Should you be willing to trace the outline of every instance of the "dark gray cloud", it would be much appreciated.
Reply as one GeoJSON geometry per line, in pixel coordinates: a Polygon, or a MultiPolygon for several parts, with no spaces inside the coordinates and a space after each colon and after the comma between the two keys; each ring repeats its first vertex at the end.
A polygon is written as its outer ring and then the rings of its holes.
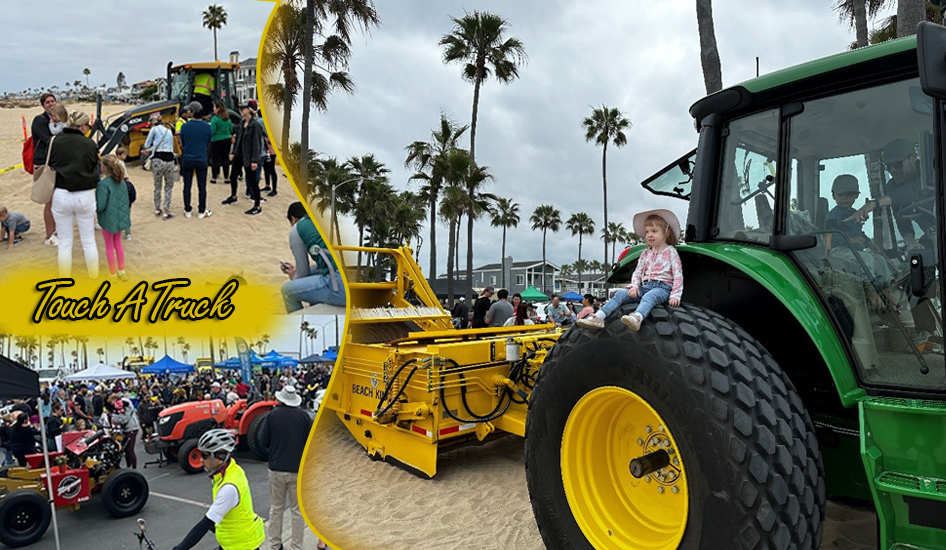
{"type": "Polygon", "coordinates": [[[228,12],[228,24],[218,31],[218,55],[224,59],[233,50],[239,51],[241,58],[256,57],[264,27],[275,2],[244,0],[195,2],[191,0],[164,0],[159,3],[141,0],[47,0],[37,5],[40,9],[21,9],[5,13],[4,31],[0,36],[0,48],[5,52],[0,62],[0,92],[12,92],[29,88],[64,87],[65,81],[86,80],[81,71],[87,67],[91,70],[89,84],[114,86],[118,72],[123,72],[129,82],[137,82],[163,75],[168,61],[183,62],[204,61],[213,59],[213,39],[211,31],[202,27],[201,14],[212,2],[221,5],[228,12]]]}
{"type": "MultiPolygon", "coordinates": [[[[358,87],[354,96],[334,96],[327,114],[313,116],[311,142],[317,151],[343,158],[371,152],[392,169],[391,182],[399,188],[414,188],[403,165],[405,146],[413,140],[428,139],[442,112],[464,125],[470,121],[473,87],[460,78],[460,67],[443,65],[437,41],[452,28],[448,16],[462,16],[464,9],[493,11],[510,21],[510,34],[523,40],[530,59],[518,80],[507,86],[489,80],[482,88],[477,134],[477,162],[490,168],[496,179],[488,191],[517,200],[523,222],[508,235],[507,252],[519,260],[541,258],[542,233],[529,230],[529,216],[538,204],[551,204],[561,210],[563,221],[574,212],[588,212],[600,230],[602,219],[601,148],[585,141],[580,121],[601,103],[622,109],[635,126],[629,131],[627,147],[608,149],[609,219],[629,225],[635,211],[666,206],[685,218],[686,203],[649,195],[638,183],[696,145],[696,135],[686,109],[704,94],[694,3],[613,0],[590,2],[467,1],[381,2],[378,7],[383,24],[368,37],[355,39],[351,70],[358,87]]],[[[771,2],[714,2],[714,16],[726,86],[754,77],[757,55],[764,73],[845,50],[854,33],[839,23],[828,2],[805,0],[788,4],[771,2]]],[[[498,261],[501,231],[481,221],[474,236],[474,264],[498,261]]],[[[578,239],[563,231],[549,235],[549,260],[561,264],[576,260],[578,239]]],[[[585,256],[600,257],[602,246],[598,237],[585,240],[585,256]]],[[[438,255],[442,264],[446,254],[447,230],[441,225],[438,229],[438,255]]],[[[460,262],[465,263],[465,229],[460,262]]],[[[422,265],[427,266],[427,250],[421,252],[422,265]]],[[[298,140],[298,115],[293,125],[298,140]]]]}

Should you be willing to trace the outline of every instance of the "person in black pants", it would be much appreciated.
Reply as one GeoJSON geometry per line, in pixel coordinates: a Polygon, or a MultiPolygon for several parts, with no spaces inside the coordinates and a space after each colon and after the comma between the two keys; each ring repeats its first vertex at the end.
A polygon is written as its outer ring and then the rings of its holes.
{"type": "Polygon", "coordinates": [[[29,422],[29,416],[24,413],[20,412],[15,421],[11,431],[10,448],[11,452],[21,467],[27,467],[26,455],[33,454],[36,452],[36,438],[40,433],[29,422]]]}
{"type": "Polygon", "coordinates": [[[212,132],[210,150],[210,158],[212,170],[210,184],[216,184],[221,171],[225,184],[229,184],[230,163],[228,157],[229,152],[232,141],[232,125],[227,108],[223,102],[218,100],[215,104],[214,115],[211,119],[211,128],[212,132]]]}
{"type": "MultiPolygon", "coordinates": [[[[233,160],[237,155],[241,156],[247,184],[255,205],[244,213],[248,215],[256,215],[262,212],[260,207],[261,195],[256,173],[259,166],[259,160],[262,156],[262,150],[263,138],[260,126],[255,120],[255,112],[248,102],[242,102],[239,107],[243,120],[239,127],[236,142],[231,150],[230,159],[233,160]]],[[[232,195],[227,200],[231,203],[236,201],[236,178],[231,173],[231,185],[232,195]]]]}
{"type": "Polygon", "coordinates": [[[208,159],[207,153],[211,143],[212,129],[206,118],[211,114],[200,111],[200,106],[197,102],[193,102],[189,105],[194,116],[182,126],[179,134],[182,148],[181,163],[181,173],[183,181],[183,194],[185,217],[192,217],[191,188],[193,179],[196,175],[198,191],[198,218],[202,219],[213,214],[206,207],[206,191],[208,159]]]}

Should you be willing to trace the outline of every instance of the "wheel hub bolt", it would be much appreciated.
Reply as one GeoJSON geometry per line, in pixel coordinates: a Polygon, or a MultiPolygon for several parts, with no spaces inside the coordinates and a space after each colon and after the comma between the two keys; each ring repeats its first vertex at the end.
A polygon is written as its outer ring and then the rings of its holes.
{"type": "Polygon", "coordinates": [[[658,426],[658,430],[661,432],[665,431],[664,430],[664,428],[661,424],[661,426],[658,426]]]}
{"type": "Polygon", "coordinates": [[[649,483],[651,480],[650,474],[645,476],[645,481],[649,483]]]}
{"type": "Polygon", "coordinates": [[[657,491],[659,494],[663,494],[665,491],[663,486],[658,486],[657,491]]]}
{"type": "Polygon", "coordinates": [[[679,465],[679,461],[678,458],[674,457],[672,462],[673,462],[674,465],[679,465]]]}
{"type": "Polygon", "coordinates": [[[679,489],[677,486],[673,486],[671,490],[673,491],[671,492],[675,494],[679,493],[679,489]]]}
{"type": "Polygon", "coordinates": [[[642,438],[638,438],[637,441],[637,445],[642,446],[643,446],[643,440],[642,438]]]}
{"type": "Polygon", "coordinates": [[[645,432],[647,433],[651,433],[652,431],[652,430],[651,426],[647,425],[646,427],[645,425],[645,432]]]}

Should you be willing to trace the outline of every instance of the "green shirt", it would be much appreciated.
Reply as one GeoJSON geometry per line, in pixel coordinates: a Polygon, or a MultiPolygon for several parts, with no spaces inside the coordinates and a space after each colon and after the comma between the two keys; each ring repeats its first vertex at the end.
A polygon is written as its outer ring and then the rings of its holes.
{"type": "Polygon", "coordinates": [[[96,190],[96,202],[99,224],[105,231],[114,234],[130,228],[130,207],[127,187],[124,181],[115,182],[110,176],[98,182],[96,190]]]}
{"type": "Polygon", "coordinates": [[[229,118],[223,119],[216,115],[214,115],[211,120],[211,128],[212,132],[211,141],[220,141],[226,139],[231,139],[232,123],[229,118]]]}

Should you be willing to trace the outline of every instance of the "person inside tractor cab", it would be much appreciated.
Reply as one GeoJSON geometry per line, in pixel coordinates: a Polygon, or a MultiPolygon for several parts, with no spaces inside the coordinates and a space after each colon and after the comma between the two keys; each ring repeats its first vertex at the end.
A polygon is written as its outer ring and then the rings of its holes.
{"type": "Polygon", "coordinates": [[[208,72],[203,72],[195,75],[194,80],[193,100],[197,102],[201,105],[201,111],[204,113],[210,113],[214,111],[213,98],[213,92],[215,91],[216,83],[215,79],[212,73],[208,72]]]}
{"type": "Polygon", "coordinates": [[[209,530],[214,530],[217,542],[222,550],[258,550],[265,539],[265,529],[263,519],[255,513],[249,484],[245,471],[230,457],[236,446],[236,441],[232,432],[222,429],[211,429],[199,438],[197,447],[202,458],[204,470],[212,480],[212,505],[205,515],[173,550],[188,550],[196,545],[209,530]]]}
{"type": "Polygon", "coordinates": [[[920,160],[912,142],[898,138],[886,144],[882,152],[883,164],[890,177],[886,185],[886,194],[878,199],[869,199],[851,218],[855,220],[865,221],[870,213],[878,207],[891,206],[906,250],[914,250],[920,248],[932,248],[933,244],[931,236],[936,223],[932,203],[916,212],[913,207],[920,203],[932,199],[932,195],[921,187],[920,160]],[[925,234],[919,241],[916,237],[914,221],[925,234]]]}

